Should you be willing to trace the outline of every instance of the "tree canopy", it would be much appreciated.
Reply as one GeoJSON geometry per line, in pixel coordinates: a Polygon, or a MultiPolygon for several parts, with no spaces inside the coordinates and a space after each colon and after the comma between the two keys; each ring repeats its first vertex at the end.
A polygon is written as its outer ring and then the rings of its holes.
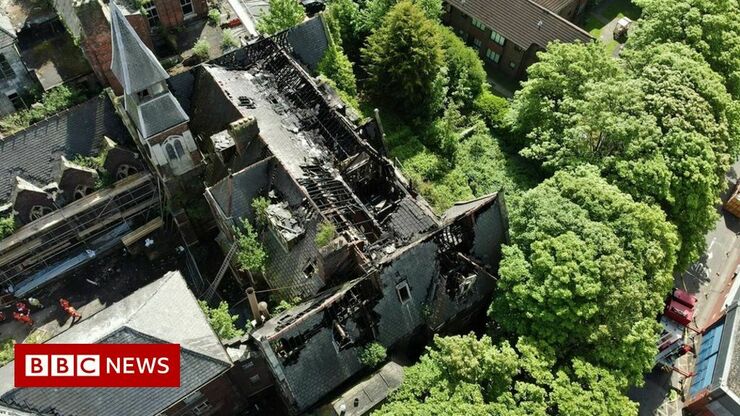
{"type": "Polygon", "coordinates": [[[670,289],[678,244],[675,227],[666,221],[664,214],[659,208],[636,202],[599,176],[597,169],[591,166],[581,166],[571,171],[564,169],[523,195],[514,210],[528,215],[510,218],[511,245],[505,247],[499,271],[500,279],[489,317],[516,335],[528,335],[545,342],[556,350],[560,358],[580,357],[609,369],[635,383],[641,380],[643,372],[651,367],[656,352],[655,343],[659,326],[654,318],[662,310],[664,294],[670,289]]]}
{"type": "Polygon", "coordinates": [[[404,0],[393,7],[384,18],[383,23],[367,40],[366,45],[362,52],[366,70],[369,76],[367,84],[371,94],[393,108],[401,110],[412,116],[428,116],[440,111],[444,89],[444,78],[443,43],[436,23],[425,17],[419,7],[407,0],[404,0]]]}
{"type": "Polygon", "coordinates": [[[327,49],[324,55],[318,65],[318,72],[334,81],[337,88],[354,97],[357,93],[356,79],[352,68],[352,64],[341,48],[336,43],[332,43],[327,49]]]}
{"type": "Polygon", "coordinates": [[[740,18],[740,7],[737,0],[634,0],[634,3],[642,8],[642,16],[635,32],[630,34],[629,49],[642,49],[650,45],[677,42],[683,42],[700,53],[710,63],[711,67],[723,77],[728,89],[736,98],[740,98],[740,18]]]}
{"type": "Polygon", "coordinates": [[[257,23],[257,30],[264,34],[271,35],[294,26],[302,22],[305,17],[305,12],[301,4],[295,0],[269,0],[269,11],[261,17],[257,23]]]}
{"type": "Polygon", "coordinates": [[[375,414],[383,416],[451,415],[544,416],[548,414],[603,416],[625,416],[637,414],[637,406],[621,394],[626,384],[605,370],[578,360],[560,369],[554,369],[555,360],[552,350],[521,337],[514,348],[506,340],[495,346],[487,335],[478,340],[474,334],[463,336],[437,337],[418,363],[406,370],[403,384],[375,414]]]}
{"type": "Polygon", "coordinates": [[[598,166],[607,179],[640,201],[658,204],[665,209],[669,219],[677,225],[681,240],[680,268],[697,259],[705,247],[704,235],[714,226],[719,195],[724,188],[724,174],[737,147],[738,106],[724,88],[721,76],[713,72],[702,56],[682,44],[661,44],[638,51],[626,51],[624,60],[613,60],[599,44],[553,44],[530,69],[530,77],[515,97],[510,118],[513,130],[524,138],[521,154],[541,162],[544,169],[550,172],[586,163],[598,166]]]}

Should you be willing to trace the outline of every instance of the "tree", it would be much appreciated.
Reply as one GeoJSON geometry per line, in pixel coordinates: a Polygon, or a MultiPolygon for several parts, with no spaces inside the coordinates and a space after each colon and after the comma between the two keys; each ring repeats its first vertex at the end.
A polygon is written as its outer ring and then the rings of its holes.
{"type": "Polygon", "coordinates": [[[376,367],[385,360],[387,356],[387,352],[385,347],[380,344],[376,342],[372,342],[362,347],[358,355],[359,361],[365,366],[372,368],[376,367]]]}
{"type": "Polygon", "coordinates": [[[333,224],[327,221],[323,221],[325,222],[320,223],[315,237],[315,244],[320,248],[324,247],[330,243],[337,236],[336,228],[333,224]]]}
{"type": "Polygon", "coordinates": [[[4,217],[0,217],[0,240],[10,236],[15,230],[15,221],[12,215],[8,215],[4,217]]]}
{"type": "Polygon", "coordinates": [[[624,51],[626,68],[597,45],[555,45],[540,55],[541,61],[531,67],[530,77],[513,101],[510,121],[517,133],[524,137],[522,155],[539,161],[548,172],[587,163],[598,166],[607,179],[638,200],[663,207],[671,221],[677,225],[681,240],[680,261],[675,265],[679,269],[696,260],[704,248],[704,234],[713,227],[717,216],[715,208],[724,185],[724,173],[729,165],[730,155],[737,151],[738,108],[722,84],[721,79],[698,54],[679,44],[669,44],[650,47],[642,51],[624,51]]]}
{"type": "Polygon", "coordinates": [[[656,207],[637,202],[599,176],[597,169],[591,166],[582,166],[570,171],[559,171],[551,178],[524,194],[512,211],[528,213],[523,216],[511,216],[511,245],[505,246],[499,272],[500,278],[489,316],[509,332],[542,340],[555,349],[562,360],[577,356],[626,378],[633,383],[640,383],[644,371],[651,368],[656,351],[655,342],[660,328],[655,319],[662,309],[664,297],[673,283],[672,272],[676,259],[678,240],[674,226],[666,221],[664,213],[656,207]]]}
{"type": "Polygon", "coordinates": [[[655,45],[673,42],[684,43],[700,53],[717,73],[722,75],[729,91],[736,98],[740,98],[740,18],[740,7],[737,0],[635,0],[634,3],[642,8],[642,16],[635,32],[630,34],[630,39],[627,46],[632,49],[642,49],[649,45],[655,45]]]}
{"type": "Polygon", "coordinates": [[[359,33],[360,11],[358,4],[352,0],[331,0],[328,5],[325,14],[326,20],[334,41],[340,44],[342,48],[353,62],[358,62],[360,55],[360,49],[363,39],[361,39],[359,33]]]}
{"type": "Polygon", "coordinates": [[[446,63],[449,88],[447,95],[451,101],[459,103],[463,109],[468,110],[472,108],[473,102],[483,91],[487,76],[477,51],[469,47],[455,34],[450,29],[439,25],[444,51],[444,59],[446,63]]]}
{"type": "Polygon", "coordinates": [[[361,39],[365,39],[378,28],[383,25],[385,17],[393,6],[397,4],[397,0],[366,0],[361,9],[357,29],[361,39]]]}
{"type": "Polygon", "coordinates": [[[236,327],[235,323],[238,319],[238,315],[231,315],[229,311],[229,304],[225,301],[221,301],[217,308],[210,308],[205,301],[200,300],[198,303],[208,320],[215,333],[222,339],[226,340],[242,336],[244,331],[236,327]]]}
{"type": "Polygon", "coordinates": [[[406,369],[403,384],[390,397],[388,402],[375,413],[382,416],[449,415],[545,416],[549,414],[603,416],[624,416],[637,414],[636,406],[623,395],[626,384],[604,370],[579,361],[574,361],[574,366],[557,367],[552,349],[525,338],[519,338],[514,349],[507,341],[494,345],[489,337],[476,338],[472,333],[465,336],[437,337],[418,363],[406,369]],[[583,397],[579,407],[575,407],[578,397],[583,397]]]}
{"type": "Polygon", "coordinates": [[[267,260],[267,254],[262,244],[259,240],[257,234],[248,220],[244,219],[242,222],[243,230],[236,228],[236,241],[239,246],[239,249],[236,254],[239,266],[241,271],[255,272],[263,270],[267,260]]]}
{"type": "Polygon", "coordinates": [[[473,104],[476,113],[480,115],[490,129],[497,131],[502,130],[505,126],[506,118],[509,108],[509,102],[504,98],[494,95],[488,88],[484,88],[476,98],[473,104]]]}
{"type": "Polygon", "coordinates": [[[318,65],[318,72],[335,82],[336,87],[353,97],[357,95],[357,89],[355,76],[352,68],[352,64],[342,50],[336,43],[332,43],[327,49],[323,57],[318,65]]]}
{"type": "Polygon", "coordinates": [[[251,206],[254,211],[255,221],[257,225],[258,229],[264,229],[268,223],[267,210],[270,204],[270,200],[264,197],[256,197],[251,201],[251,206]]]}
{"type": "Polygon", "coordinates": [[[443,55],[442,40],[437,25],[426,17],[418,7],[406,0],[399,3],[390,10],[382,24],[367,40],[367,45],[362,51],[366,71],[369,75],[368,82],[369,92],[377,98],[408,115],[425,118],[434,116],[440,110],[444,93],[443,55]]]}
{"type": "Polygon", "coordinates": [[[597,42],[590,43],[586,45],[576,43],[568,44],[554,42],[549,45],[547,52],[538,54],[539,61],[528,68],[528,79],[516,93],[512,104],[511,119],[513,132],[532,140],[540,134],[545,135],[552,131],[562,131],[564,123],[559,120],[559,114],[567,112],[574,97],[581,97],[583,85],[609,80],[618,75],[621,69],[617,61],[607,54],[603,46],[597,42]]]}
{"type": "Polygon", "coordinates": [[[269,0],[269,11],[259,19],[257,26],[257,30],[263,34],[272,35],[276,33],[295,26],[303,21],[305,17],[305,12],[300,3],[296,0],[269,0]]]}

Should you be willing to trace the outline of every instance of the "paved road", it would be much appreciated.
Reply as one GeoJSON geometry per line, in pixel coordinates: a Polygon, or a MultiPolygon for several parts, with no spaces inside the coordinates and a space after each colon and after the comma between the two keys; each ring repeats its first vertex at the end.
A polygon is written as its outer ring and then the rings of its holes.
{"type": "MultiPolygon", "coordinates": [[[[720,216],[715,228],[706,237],[707,251],[701,260],[690,267],[688,271],[676,277],[676,286],[695,294],[698,299],[695,326],[702,328],[714,321],[720,312],[715,306],[723,302],[724,290],[740,261],[740,219],[720,209],[720,216]]],[[[669,373],[660,369],[655,369],[645,377],[645,384],[642,388],[630,390],[629,397],[640,404],[640,416],[681,416],[683,404],[680,394],[671,393],[671,389],[677,392],[681,390],[683,377],[676,372],[669,373]]],[[[723,202],[731,195],[735,183],[740,175],[740,161],[737,161],[727,175],[728,189],[722,197],[723,202]]],[[[683,357],[676,365],[687,373],[692,370],[692,358],[690,354],[683,357]]]]}

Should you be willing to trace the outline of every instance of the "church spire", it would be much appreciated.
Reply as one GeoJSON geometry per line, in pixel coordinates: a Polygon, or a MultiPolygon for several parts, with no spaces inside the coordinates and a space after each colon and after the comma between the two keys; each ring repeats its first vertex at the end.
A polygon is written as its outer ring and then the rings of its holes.
{"type": "Polygon", "coordinates": [[[112,56],[111,70],[121,84],[125,94],[130,95],[142,91],[155,84],[160,83],[168,78],[168,75],[150,49],[144,44],[128,21],[119,7],[112,0],[110,6],[111,22],[112,56]]]}

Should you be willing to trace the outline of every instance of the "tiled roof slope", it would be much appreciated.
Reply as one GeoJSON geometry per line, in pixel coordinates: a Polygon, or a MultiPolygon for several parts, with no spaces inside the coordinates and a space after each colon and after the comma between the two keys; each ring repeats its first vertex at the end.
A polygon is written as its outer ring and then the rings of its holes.
{"type": "Polygon", "coordinates": [[[517,45],[525,49],[535,44],[541,47],[546,47],[548,43],[557,40],[568,43],[578,41],[587,42],[593,39],[590,34],[553,12],[531,0],[446,0],[451,5],[480,20],[486,25],[517,45]]]}
{"type": "MultiPolygon", "coordinates": [[[[2,396],[2,402],[19,403],[32,408],[43,409],[51,408],[61,415],[68,416],[129,416],[134,415],[141,416],[157,414],[205,384],[215,376],[229,368],[228,364],[181,347],[181,385],[177,388],[25,388],[15,389],[2,396]]],[[[127,327],[123,327],[98,342],[114,344],[161,343],[165,341],[138,332],[127,327]]]]}
{"type": "Polygon", "coordinates": [[[141,91],[157,83],[165,80],[169,77],[150,49],[143,43],[136,32],[123,15],[122,10],[112,1],[110,9],[111,15],[112,58],[111,69],[123,87],[126,94],[130,94],[141,91]]]}
{"type": "Polygon", "coordinates": [[[555,13],[558,13],[564,8],[576,0],[534,0],[540,5],[555,13]]]}
{"type": "Polygon", "coordinates": [[[8,137],[0,138],[0,205],[8,201],[12,190],[14,177],[19,176],[39,186],[43,186],[52,181],[53,167],[61,155],[71,160],[78,154],[85,155],[95,154],[99,149],[104,135],[119,143],[128,141],[129,136],[108,97],[99,96],[52,116],[8,137]]]}

